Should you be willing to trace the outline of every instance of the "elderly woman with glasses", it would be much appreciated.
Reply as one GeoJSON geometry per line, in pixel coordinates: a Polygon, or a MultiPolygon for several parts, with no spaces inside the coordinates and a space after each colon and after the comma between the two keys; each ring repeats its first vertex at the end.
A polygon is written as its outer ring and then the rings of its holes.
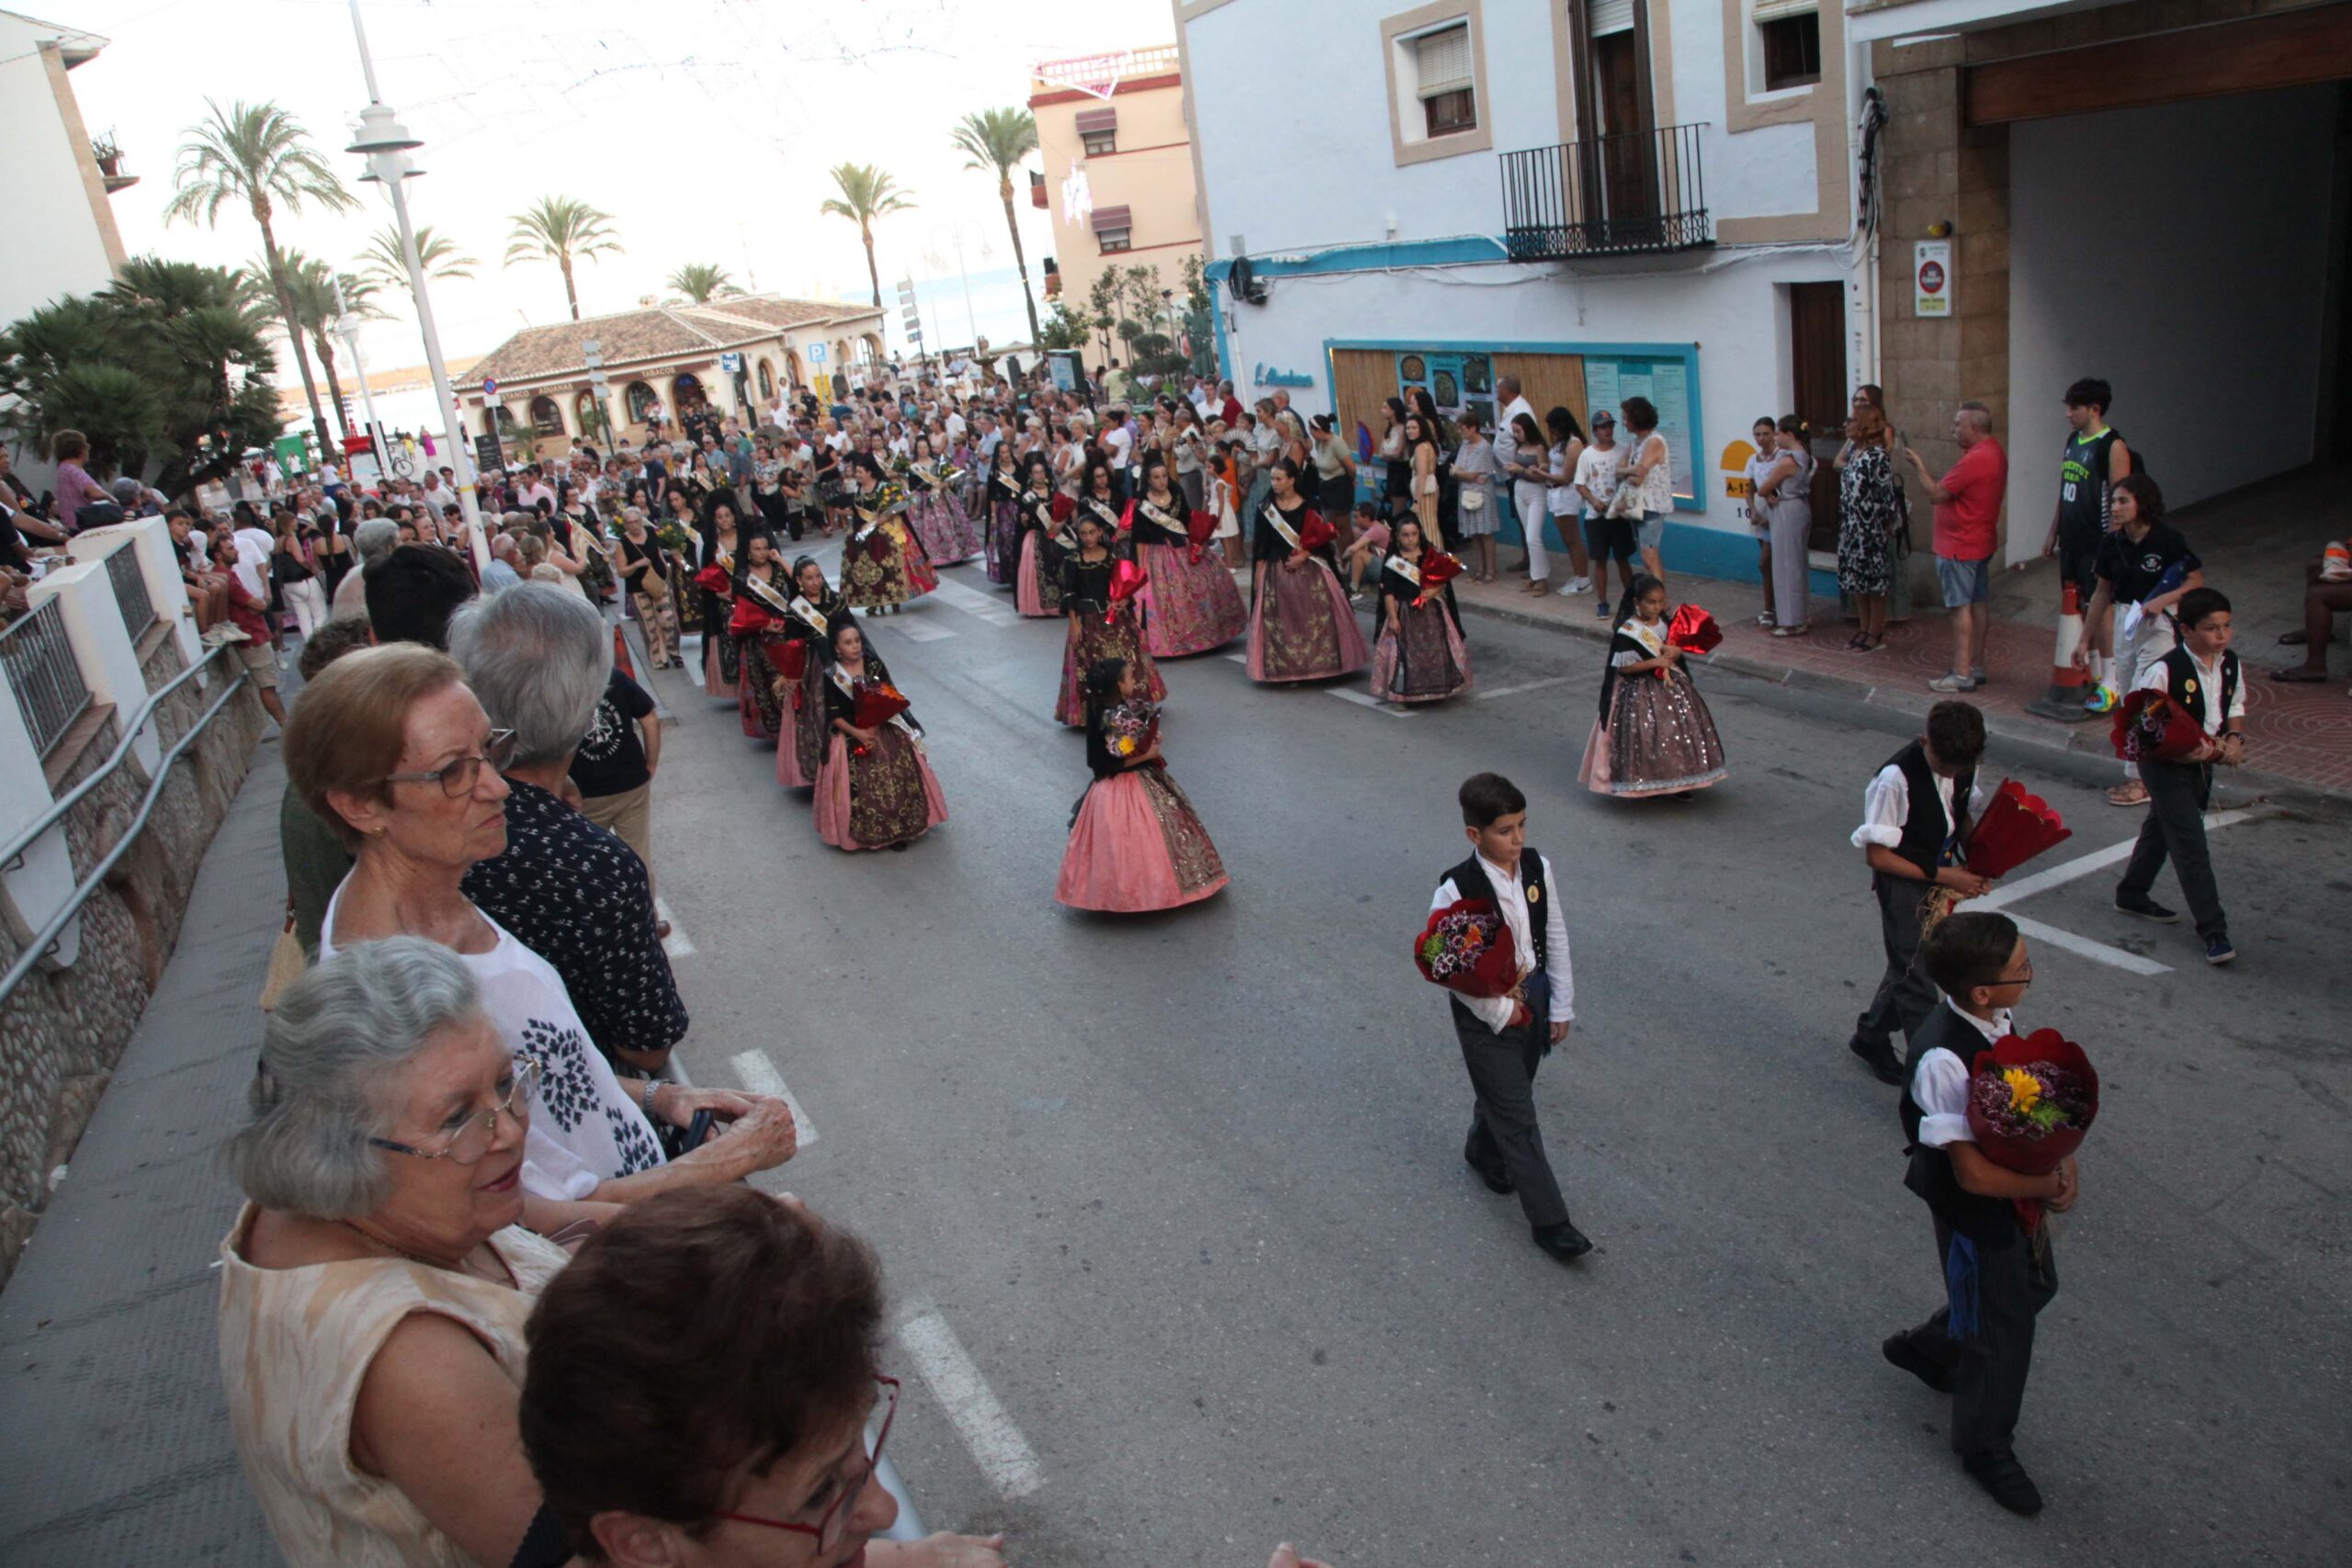
{"type": "Polygon", "coordinates": [[[555,967],[469,901],[462,887],[469,867],[505,851],[509,787],[501,772],[517,761],[515,731],[493,728],[454,660],[418,644],[392,644],[346,655],[306,689],[283,738],[287,773],[304,803],[342,836],[356,860],[327,908],[318,947],[322,962],[352,944],[398,936],[418,936],[456,953],[481,987],[482,1005],[510,1052],[543,1064],[521,1181],[535,1201],[530,1224],[542,1232],[569,1222],[571,1201],[627,1202],[676,1184],[736,1179],[790,1157],[789,1107],[720,1091],[695,1090],[650,1079],[621,1080],[594,1044],[555,967]],[[670,1164],[652,1128],[656,1120],[688,1128],[699,1110],[736,1121],[732,1130],[670,1164]]]}

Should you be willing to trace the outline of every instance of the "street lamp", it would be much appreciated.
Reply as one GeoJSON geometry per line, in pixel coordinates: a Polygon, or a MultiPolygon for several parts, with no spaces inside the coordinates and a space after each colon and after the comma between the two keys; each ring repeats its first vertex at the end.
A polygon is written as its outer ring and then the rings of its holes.
{"type": "Polygon", "coordinates": [[[360,321],[350,312],[339,276],[332,284],[336,314],[335,331],[344,341],[350,356],[358,385],[371,448],[376,455],[379,479],[390,475],[390,466],[372,400],[372,394],[358,341],[360,321]]]}
{"type": "Polygon", "coordinates": [[[407,153],[423,144],[399,122],[393,110],[382,102],[357,1],[350,0],[351,16],[370,103],[360,114],[357,134],[347,151],[366,157],[369,177],[382,184],[392,204],[434,389],[442,416],[446,438],[453,449],[463,525],[478,570],[486,570],[490,558],[484,529],[476,502],[474,478],[428,296],[423,265],[403,190],[403,180],[415,171],[407,153]]]}

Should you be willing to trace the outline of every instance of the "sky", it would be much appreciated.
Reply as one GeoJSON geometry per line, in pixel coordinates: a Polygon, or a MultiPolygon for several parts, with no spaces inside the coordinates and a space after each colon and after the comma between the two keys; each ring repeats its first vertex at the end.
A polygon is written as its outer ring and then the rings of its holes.
{"type": "MultiPolygon", "coordinates": [[[[361,0],[382,95],[424,146],[412,155],[426,175],[407,184],[412,214],[479,261],[473,280],[435,281],[431,292],[445,352],[453,358],[486,353],[520,327],[566,319],[561,276],[547,262],[503,265],[510,216],[544,195],[573,196],[610,213],[626,251],[577,265],[582,315],[633,309],[684,263],[715,262],[744,288],[818,299],[869,299],[865,263],[854,223],[819,213],[835,163],[875,163],[891,173],[919,208],[876,225],[876,251],[893,347],[901,345],[895,279],[914,276],[932,343],[968,341],[963,273],[969,271],[973,324],[999,343],[1028,335],[994,175],[968,173],[948,138],[964,113],[1025,103],[1035,62],[1172,40],[1169,0],[361,0]]],[[[260,255],[259,231],[246,215],[224,208],[217,230],[162,221],[183,132],[205,115],[205,100],[274,99],[301,121],[363,203],[354,213],[280,215],[278,241],[347,268],[391,211],[344,148],[367,96],[345,0],[17,0],[33,16],[107,37],[108,47],[71,78],[91,133],[113,130],[139,183],[111,198],[128,252],[240,266],[260,255]]],[[[414,366],[424,357],[403,290],[377,296],[396,319],[369,324],[359,342],[372,366],[414,366]]],[[[1053,242],[1018,173],[1015,205],[1035,289],[1053,242]]]]}

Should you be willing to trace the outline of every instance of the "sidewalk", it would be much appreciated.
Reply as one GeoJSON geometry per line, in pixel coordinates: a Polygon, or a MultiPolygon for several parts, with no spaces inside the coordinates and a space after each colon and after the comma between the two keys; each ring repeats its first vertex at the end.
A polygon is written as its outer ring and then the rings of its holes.
{"type": "Polygon", "coordinates": [[[7,1435],[6,1463],[0,1463],[0,1562],[51,1565],[173,1562],[266,1562],[277,1556],[234,1452],[219,1372],[214,1258],[237,1207],[237,1192],[218,1161],[222,1137],[241,1120],[263,1021],[256,998],[285,905],[277,820],[284,774],[277,746],[264,745],[200,866],[176,948],[0,1302],[0,1431],[7,1435]]]}
{"type": "MultiPolygon", "coordinates": [[[[1852,629],[1833,598],[1814,600],[1811,636],[1779,639],[1756,624],[1762,608],[1761,585],[1668,573],[1670,597],[1696,603],[1712,612],[1725,635],[1723,644],[1701,664],[1880,707],[1923,715],[1939,697],[1926,683],[1950,671],[1949,636],[1942,611],[1921,603],[1908,621],[1890,626],[1884,648],[1867,656],[1844,650],[1852,629]]],[[[2290,624],[2279,611],[2239,616],[2237,649],[2245,665],[2249,763],[2245,775],[2352,799],[2352,704],[2346,677],[2324,684],[2281,685],[2266,678],[2268,668],[2293,660],[2296,650],[2278,648],[2275,637],[2290,624]]],[[[2027,712],[2027,705],[2044,694],[2050,683],[2055,627],[2049,616],[2001,618],[2009,603],[2031,607],[2055,568],[2040,566],[1998,574],[1986,652],[1987,683],[1966,697],[1984,710],[1988,730],[2008,739],[2100,757],[2112,756],[2107,718],[2069,725],[2027,712]]],[[[1525,578],[1504,571],[1494,584],[1454,583],[1464,615],[1491,615],[1606,643],[1609,623],[1597,615],[1595,596],[1532,595],[1523,592],[1525,578]]]]}

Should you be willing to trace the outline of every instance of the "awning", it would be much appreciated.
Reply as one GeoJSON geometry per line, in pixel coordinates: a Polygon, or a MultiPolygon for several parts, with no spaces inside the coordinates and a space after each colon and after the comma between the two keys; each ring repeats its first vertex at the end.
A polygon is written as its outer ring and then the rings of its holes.
{"type": "Polygon", "coordinates": [[[1095,208],[1091,214],[1091,229],[1098,232],[1112,230],[1124,230],[1131,228],[1131,208],[1126,205],[1095,208]]]}
{"type": "Polygon", "coordinates": [[[1592,0],[1589,11],[1589,36],[1596,39],[1632,29],[1634,25],[1633,0],[1592,0]]]}
{"type": "Polygon", "coordinates": [[[1468,27],[1461,23],[1414,39],[1418,66],[1418,96],[1424,99],[1472,87],[1474,81],[1468,27]]]}
{"type": "Polygon", "coordinates": [[[1753,11],[1753,20],[1758,27],[1775,21],[1816,14],[1819,8],[1819,0],[1758,0],[1753,11]]]}
{"type": "Polygon", "coordinates": [[[1076,117],[1076,130],[1082,135],[1115,130],[1117,111],[1112,106],[1080,110],[1076,117]]]}

